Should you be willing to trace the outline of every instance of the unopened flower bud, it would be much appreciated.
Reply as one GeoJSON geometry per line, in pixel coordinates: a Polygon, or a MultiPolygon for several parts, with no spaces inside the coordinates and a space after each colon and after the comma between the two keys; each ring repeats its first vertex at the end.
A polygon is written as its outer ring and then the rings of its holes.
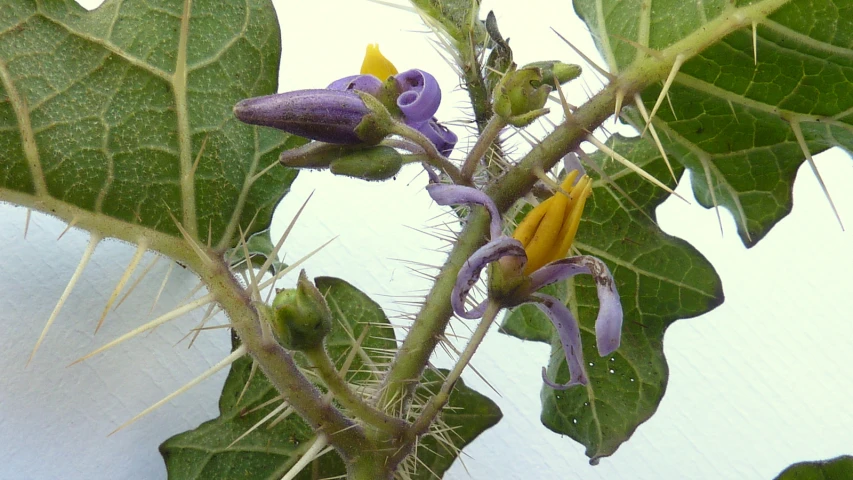
{"type": "Polygon", "coordinates": [[[375,146],[350,151],[331,162],[330,169],[333,174],[347,176],[372,181],[386,180],[396,175],[402,167],[402,155],[393,148],[385,146],[375,146]]]}
{"type": "Polygon", "coordinates": [[[561,85],[566,83],[580,76],[582,70],[579,65],[565,63],[558,61],[540,61],[525,65],[522,69],[531,68],[539,68],[542,75],[542,84],[553,87],[555,83],[561,85]]]}
{"type": "Polygon", "coordinates": [[[332,316],[329,308],[323,296],[315,286],[308,279],[303,269],[297,283],[297,288],[282,290],[277,293],[272,306],[274,314],[272,320],[274,331],[282,346],[294,350],[304,350],[319,347],[332,328],[332,316]]]}
{"type": "Polygon", "coordinates": [[[295,91],[243,100],[234,107],[235,116],[245,123],[271,127],[311,139],[330,143],[341,144],[378,143],[385,135],[370,129],[360,128],[367,118],[372,116],[373,112],[362,99],[359,92],[315,89],[295,91]]]}
{"type": "Polygon", "coordinates": [[[549,111],[544,106],[551,90],[550,86],[543,84],[542,70],[534,67],[530,68],[526,67],[521,69],[508,72],[499,83],[495,89],[493,96],[494,100],[494,112],[510,124],[517,127],[522,127],[532,123],[535,119],[549,111]]]}

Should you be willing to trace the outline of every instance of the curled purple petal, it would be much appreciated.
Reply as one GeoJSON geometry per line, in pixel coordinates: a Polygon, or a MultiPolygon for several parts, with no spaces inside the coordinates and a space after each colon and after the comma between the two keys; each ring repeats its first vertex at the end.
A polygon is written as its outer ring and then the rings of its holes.
{"type": "Polygon", "coordinates": [[[542,373],[543,381],[552,388],[559,390],[564,390],[576,385],[586,385],[588,380],[583,363],[583,356],[579,326],[571,311],[559,300],[551,296],[542,294],[534,294],[530,297],[542,311],[548,316],[558,333],[564,352],[569,370],[570,380],[565,384],[557,384],[547,378],[546,370],[543,366],[542,373]]]}
{"type": "Polygon", "coordinates": [[[418,126],[412,126],[424,135],[435,145],[437,150],[444,156],[449,156],[458,141],[458,137],[451,131],[439,123],[434,118],[418,126]]]}
{"type": "Polygon", "coordinates": [[[520,242],[507,236],[501,236],[477,250],[460,268],[451,298],[451,305],[455,313],[461,318],[474,319],[481,317],[486,308],[487,300],[481,303],[471,310],[465,311],[465,301],[471,289],[477,282],[481,272],[488,264],[506,256],[522,257],[526,262],[526,255],[520,242]]]}
{"type": "Polygon", "coordinates": [[[536,271],[530,275],[532,289],[537,290],[542,287],[578,274],[588,274],[592,276],[596,286],[599,303],[599,310],[596,322],[596,332],[597,346],[600,356],[609,355],[619,347],[621,340],[621,331],[623,319],[623,310],[614,280],[606,264],[594,256],[575,256],[552,262],[536,271]]]}
{"type": "Polygon", "coordinates": [[[417,69],[413,69],[395,75],[396,84],[400,94],[397,99],[397,105],[403,113],[406,123],[414,128],[431,119],[438,109],[441,99],[441,91],[437,81],[430,73],[417,69]]]}
{"type": "Polygon", "coordinates": [[[501,236],[501,216],[491,198],[483,192],[475,188],[464,186],[447,184],[433,183],[426,187],[429,194],[436,203],[443,206],[465,204],[476,204],[481,205],[487,208],[491,217],[490,230],[491,240],[494,240],[501,236]]]}
{"type": "Polygon", "coordinates": [[[295,91],[243,100],[235,105],[234,114],[240,120],[248,124],[272,127],[311,139],[336,144],[357,144],[363,142],[354,131],[364,117],[371,112],[356,93],[321,89],[295,91]]]}
{"type": "Polygon", "coordinates": [[[381,91],[383,83],[376,76],[364,74],[362,75],[354,75],[342,78],[331,83],[327,88],[330,90],[342,91],[357,90],[376,96],[381,91]]]}

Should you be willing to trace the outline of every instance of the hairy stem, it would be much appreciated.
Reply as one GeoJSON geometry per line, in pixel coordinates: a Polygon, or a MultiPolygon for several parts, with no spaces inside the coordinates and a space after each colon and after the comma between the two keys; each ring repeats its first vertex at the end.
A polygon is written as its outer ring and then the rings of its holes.
{"type": "Polygon", "coordinates": [[[393,436],[398,436],[409,426],[402,420],[388,415],[367,404],[364,400],[351,389],[349,385],[340,375],[324,347],[322,345],[303,352],[313,365],[316,371],[334,396],[347,410],[370,426],[393,436]]]}
{"type": "Polygon", "coordinates": [[[477,141],[470,151],[461,169],[461,177],[466,181],[470,182],[475,172],[480,160],[488,151],[498,137],[502,129],[507,125],[503,118],[494,115],[488,122],[481,133],[477,141]]]}
{"type": "Polygon", "coordinates": [[[434,395],[424,407],[420,415],[408,431],[409,441],[414,442],[417,438],[428,430],[430,425],[450,398],[450,393],[466,367],[467,367],[501,309],[499,303],[491,302],[487,306],[486,310],[471,338],[454,366],[445,379],[438,393],[434,395]]]}

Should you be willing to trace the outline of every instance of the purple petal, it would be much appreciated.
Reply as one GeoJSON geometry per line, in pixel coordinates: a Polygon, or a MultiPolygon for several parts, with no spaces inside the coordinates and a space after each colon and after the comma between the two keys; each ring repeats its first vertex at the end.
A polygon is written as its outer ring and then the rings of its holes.
{"type": "Polygon", "coordinates": [[[432,118],[437,111],[441,100],[441,90],[435,78],[430,74],[418,69],[413,69],[397,74],[395,78],[398,90],[400,94],[397,100],[397,104],[404,116],[407,124],[415,128],[432,118]]]}
{"type": "Polygon", "coordinates": [[[481,317],[486,307],[487,301],[482,302],[470,311],[465,311],[465,301],[471,289],[477,282],[481,272],[488,264],[506,256],[522,257],[526,262],[526,255],[520,242],[507,236],[501,236],[477,250],[460,268],[451,298],[451,305],[455,313],[461,318],[474,319],[481,317]]]}
{"type": "Polygon", "coordinates": [[[572,184],[573,187],[586,173],[584,167],[583,167],[577,154],[573,152],[569,152],[563,159],[564,168],[566,173],[576,170],[580,173],[578,175],[575,179],[572,184]]]}
{"type": "Polygon", "coordinates": [[[321,89],[295,91],[243,100],[235,105],[234,114],[240,120],[248,124],[272,127],[311,139],[336,144],[354,144],[363,143],[355,133],[355,128],[370,111],[356,93],[321,89]]]}
{"type": "Polygon", "coordinates": [[[530,275],[532,289],[537,290],[542,287],[573,276],[579,274],[591,274],[596,285],[599,302],[599,310],[596,322],[596,332],[597,346],[600,356],[609,355],[619,347],[621,340],[621,331],[623,319],[623,310],[614,280],[606,264],[597,258],[590,256],[576,256],[552,262],[536,271],[530,275]]]}
{"type": "Polygon", "coordinates": [[[565,384],[557,384],[548,379],[546,375],[546,370],[543,366],[542,373],[543,381],[552,388],[559,390],[564,390],[576,385],[585,385],[588,381],[583,363],[583,356],[579,326],[576,320],[568,308],[559,300],[551,296],[542,294],[532,294],[531,298],[542,311],[548,316],[558,333],[564,352],[569,370],[570,378],[569,382],[565,384]]]}
{"type": "Polygon", "coordinates": [[[364,92],[375,96],[379,94],[383,85],[381,80],[374,76],[364,74],[366,75],[355,75],[342,78],[331,83],[327,88],[330,90],[343,91],[356,90],[364,92]]]}
{"type": "Polygon", "coordinates": [[[474,204],[481,205],[487,208],[491,216],[490,231],[490,239],[494,240],[500,236],[502,232],[501,221],[501,216],[494,203],[488,195],[478,189],[471,187],[457,185],[433,183],[427,186],[426,189],[433,200],[438,204],[444,206],[464,204],[474,204]]]}
{"type": "Polygon", "coordinates": [[[458,141],[458,137],[451,131],[439,123],[434,118],[418,126],[410,125],[426,136],[436,147],[439,152],[445,156],[449,156],[458,141]]]}

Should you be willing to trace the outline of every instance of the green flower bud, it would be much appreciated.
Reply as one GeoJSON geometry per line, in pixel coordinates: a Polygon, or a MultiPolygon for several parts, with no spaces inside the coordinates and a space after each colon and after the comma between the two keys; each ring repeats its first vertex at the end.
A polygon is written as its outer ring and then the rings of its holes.
{"type": "Polygon", "coordinates": [[[493,95],[494,101],[493,106],[495,114],[503,117],[506,122],[517,127],[523,127],[531,123],[537,118],[550,111],[544,107],[552,87],[543,84],[543,79],[541,69],[534,67],[526,67],[519,70],[510,70],[503,78],[496,87],[493,95]]]}
{"type": "Polygon", "coordinates": [[[554,86],[555,82],[560,85],[564,84],[579,77],[583,69],[578,65],[565,63],[558,61],[541,61],[528,64],[522,68],[540,68],[543,77],[542,84],[554,86]]]}
{"type": "Polygon", "coordinates": [[[272,322],[274,331],[280,343],[286,348],[294,350],[305,350],[321,346],[324,339],[331,329],[332,325],[332,318],[330,310],[324,298],[317,288],[309,281],[304,270],[302,270],[297,283],[297,288],[281,290],[277,294],[272,304],[273,314],[272,322]]]}
{"type": "Polygon", "coordinates": [[[386,180],[397,174],[402,166],[402,155],[393,148],[385,146],[378,146],[351,151],[330,163],[330,169],[333,174],[347,176],[372,181],[386,180]]]}

